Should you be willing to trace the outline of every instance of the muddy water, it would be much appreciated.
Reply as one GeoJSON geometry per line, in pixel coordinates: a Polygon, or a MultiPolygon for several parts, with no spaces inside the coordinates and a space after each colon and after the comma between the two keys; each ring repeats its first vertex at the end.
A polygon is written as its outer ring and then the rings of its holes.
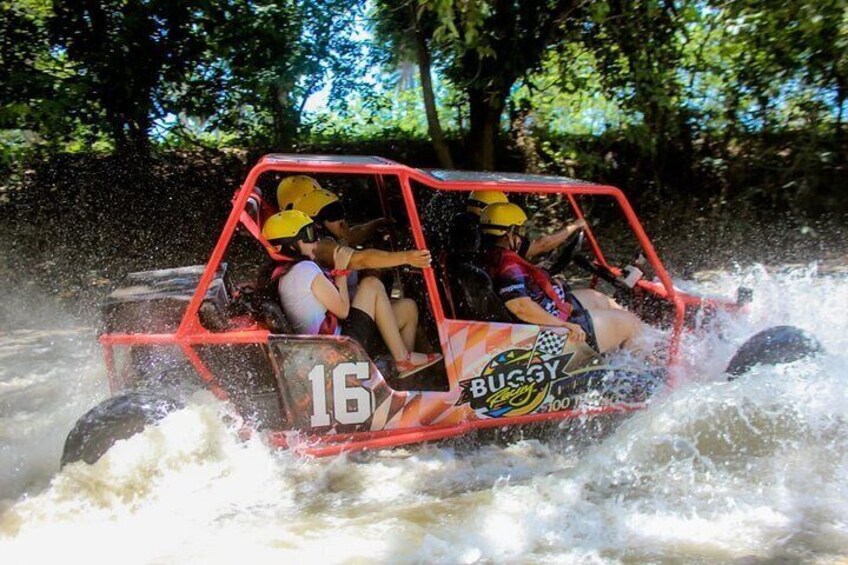
{"type": "Polygon", "coordinates": [[[724,321],[723,329],[687,339],[684,346],[689,371],[680,386],[596,441],[575,447],[572,429],[545,441],[527,440],[508,445],[475,445],[472,441],[317,461],[301,459],[268,448],[261,438],[240,443],[219,417],[226,408],[203,395],[157,427],[116,446],[95,465],[76,464],[58,471],[62,439],[76,417],[105,394],[102,367],[91,328],[64,324],[3,330],[0,354],[0,562],[41,563],[59,559],[76,563],[249,563],[310,562],[472,563],[481,562],[554,563],[846,563],[848,544],[848,277],[839,273],[821,274],[814,268],[753,268],[736,273],[712,272],[686,285],[700,292],[730,295],[740,282],[755,289],[755,302],[742,318],[724,321]],[[743,339],[766,327],[787,322],[817,334],[829,353],[779,367],[757,367],[744,379],[727,384],[720,372],[743,339]]]}

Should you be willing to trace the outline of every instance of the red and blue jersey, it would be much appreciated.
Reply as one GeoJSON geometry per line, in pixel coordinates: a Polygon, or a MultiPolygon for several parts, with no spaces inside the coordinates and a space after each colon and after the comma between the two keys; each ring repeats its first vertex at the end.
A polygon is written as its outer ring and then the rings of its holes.
{"type": "Polygon", "coordinates": [[[500,248],[491,248],[485,251],[485,258],[489,273],[499,297],[505,302],[526,296],[541,306],[548,312],[566,321],[570,315],[574,306],[567,300],[568,290],[561,287],[561,283],[554,282],[548,273],[539,267],[533,265],[511,250],[500,248]]]}
{"type": "Polygon", "coordinates": [[[530,263],[513,251],[500,248],[490,248],[484,253],[489,273],[499,297],[505,302],[526,296],[541,306],[549,313],[565,321],[577,324],[585,331],[587,343],[598,352],[598,343],[590,313],[583,306],[564,283],[555,281],[551,277],[545,270],[530,263]]]}

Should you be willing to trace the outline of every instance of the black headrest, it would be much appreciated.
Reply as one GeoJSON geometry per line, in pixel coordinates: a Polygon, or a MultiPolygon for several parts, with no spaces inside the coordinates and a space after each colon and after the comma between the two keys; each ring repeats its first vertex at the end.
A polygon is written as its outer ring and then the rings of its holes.
{"type": "Polygon", "coordinates": [[[471,263],[463,261],[451,261],[449,265],[452,284],[452,292],[456,302],[457,314],[463,319],[487,321],[508,322],[514,322],[515,319],[495,292],[491,279],[485,270],[471,263]]]}
{"type": "Polygon", "coordinates": [[[449,236],[449,248],[452,253],[475,253],[479,252],[481,241],[479,229],[479,219],[474,213],[464,212],[454,216],[451,224],[449,236]]]}

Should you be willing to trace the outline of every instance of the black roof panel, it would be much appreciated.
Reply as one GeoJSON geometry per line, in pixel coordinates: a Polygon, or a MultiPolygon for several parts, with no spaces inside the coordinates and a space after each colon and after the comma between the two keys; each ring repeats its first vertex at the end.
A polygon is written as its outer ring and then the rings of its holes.
{"type": "Polygon", "coordinates": [[[559,176],[517,173],[470,171],[433,169],[422,169],[423,172],[440,181],[466,183],[472,184],[489,182],[510,183],[527,183],[553,185],[592,185],[596,183],[559,176]]]}
{"type": "Polygon", "coordinates": [[[358,155],[323,155],[301,154],[269,154],[265,156],[266,160],[282,163],[295,163],[299,164],[318,163],[324,164],[333,163],[355,165],[377,164],[382,165],[397,165],[395,162],[378,156],[358,155]]]}

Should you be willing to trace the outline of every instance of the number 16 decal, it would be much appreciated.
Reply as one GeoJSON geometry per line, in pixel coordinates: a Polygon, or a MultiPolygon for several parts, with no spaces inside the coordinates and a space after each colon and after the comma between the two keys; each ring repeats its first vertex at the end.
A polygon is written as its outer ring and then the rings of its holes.
{"type": "MultiPolygon", "coordinates": [[[[354,376],[359,381],[367,380],[370,375],[368,362],[350,362],[337,365],[333,370],[332,377],[333,412],[337,422],[341,424],[361,424],[368,420],[372,413],[372,396],[370,391],[360,386],[347,387],[347,376],[354,376]]],[[[327,405],[327,389],[325,385],[325,365],[317,365],[307,374],[312,386],[312,405],[313,411],[310,422],[312,427],[319,427],[332,425],[327,405]]]]}

